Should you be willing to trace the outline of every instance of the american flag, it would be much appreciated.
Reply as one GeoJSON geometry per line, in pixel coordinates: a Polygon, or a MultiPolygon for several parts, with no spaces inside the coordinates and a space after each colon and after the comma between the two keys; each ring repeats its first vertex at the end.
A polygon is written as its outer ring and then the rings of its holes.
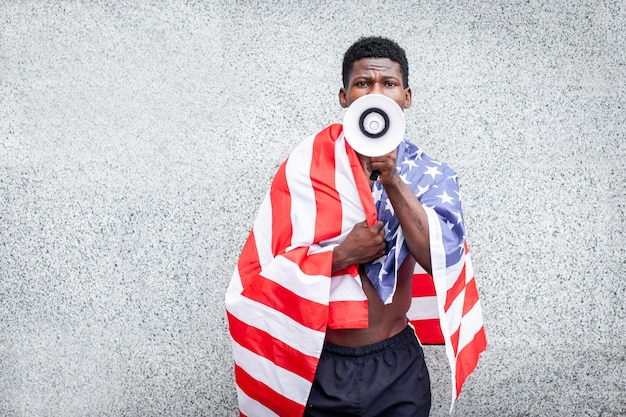
{"type": "MultiPolygon", "coordinates": [[[[298,416],[303,414],[323,344],[326,328],[367,328],[367,301],[362,289],[357,264],[332,274],[332,250],[345,239],[355,224],[366,219],[370,225],[378,218],[384,220],[391,254],[369,266],[368,274],[384,301],[394,292],[395,268],[408,253],[391,206],[379,184],[371,189],[356,155],[343,137],[341,125],[332,125],[298,145],[279,169],[263,202],[241,254],[226,295],[226,306],[235,364],[235,378],[241,416],[298,416]]],[[[440,336],[438,343],[445,342],[453,377],[453,399],[457,397],[464,381],[476,366],[479,354],[486,346],[478,296],[467,253],[456,174],[446,166],[430,159],[411,143],[403,141],[398,149],[397,167],[400,175],[415,192],[428,213],[431,238],[432,278],[416,269],[413,301],[408,317],[419,333],[421,325],[439,320],[440,336]],[[434,294],[424,292],[421,280],[427,281],[434,294]],[[427,308],[421,308],[421,299],[426,300],[427,308]]]]}

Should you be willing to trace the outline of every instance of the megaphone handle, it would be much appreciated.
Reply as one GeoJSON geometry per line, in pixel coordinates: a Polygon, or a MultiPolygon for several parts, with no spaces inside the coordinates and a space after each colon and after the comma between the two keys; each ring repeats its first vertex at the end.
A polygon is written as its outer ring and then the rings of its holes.
{"type": "Polygon", "coordinates": [[[369,179],[375,181],[376,181],[381,174],[380,171],[376,170],[375,170],[371,172],[369,179]]]}

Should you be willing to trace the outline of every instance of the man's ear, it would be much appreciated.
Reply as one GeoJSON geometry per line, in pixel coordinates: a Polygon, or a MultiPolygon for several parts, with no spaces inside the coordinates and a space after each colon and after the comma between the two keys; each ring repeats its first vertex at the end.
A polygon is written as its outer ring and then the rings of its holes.
{"type": "Polygon", "coordinates": [[[345,88],[340,88],[338,96],[340,105],[342,108],[346,108],[348,107],[347,103],[347,99],[346,92],[345,88]]]}
{"type": "Polygon", "coordinates": [[[410,87],[405,89],[405,98],[404,109],[408,109],[411,106],[412,102],[412,92],[410,88],[410,87]]]}

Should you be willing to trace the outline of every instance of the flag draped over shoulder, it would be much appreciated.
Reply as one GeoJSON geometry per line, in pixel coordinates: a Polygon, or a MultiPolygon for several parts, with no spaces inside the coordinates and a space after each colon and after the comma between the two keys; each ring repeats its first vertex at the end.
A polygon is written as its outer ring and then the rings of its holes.
{"type": "MultiPolygon", "coordinates": [[[[446,351],[452,371],[453,401],[460,394],[463,383],[476,367],[480,353],[486,349],[486,337],[483,324],[481,307],[466,240],[458,178],[456,174],[450,167],[427,156],[415,145],[409,142],[402,142],[398,148],[397,159],[397,169],[402,180],[412,189],[427,213],[429,226],[432,276],[428,273],[417,263],[413,277],[413,297],[408,317],[422,343],[446,345],[446,351]]],[[[374,183],[373,193],[379,219],[383,221],[389,236],[396,235],[397,221],[383,187],[378,183],[374,183]]],[[[408,252],[407,244],[398,244],[390,249],[396,252],[396,262],[400,264],[408,252]]],[[[379,282],[385,282],[385,272],[391,269],[387,266],[394,260],[385,258],[378,274],[379,282]]]]}
{"type": "MultiPolygon", "coordinates": [[[[371,189],[356,155],[343,138],[341,125],[333,125],[300,143],[280,167],[263,202],[235,269],[225,299],[235,363],[235,376],[241,416],[298,416],[303,414],[322,349],[326,328],[367,328],[367,299],[362,289],[357,265],[332,273],[332,250],[344,240],[355,224],[365,220],[372,224],[379,218],[386,196],[371,189]]],[[[456,397],[464,380],[472,371],[485,344],[481,313],[465,245],[460,208],[437,212],[441,202],[441,183],[450,180],[443,171],[438,174],[426,167],[422,177],[432,179],[426,190],[421,180],[416,181],[416,194],[429,213],[433,275],[430,286],[435,288],[436,312],[441,318],[440,325],[451,364],[456,397]],[[479,318],[482,337],[474,330],[479,318]],[[471,326],[472,340],[466,331],[471,326]],[[452,229],[456,238],[448,236],[452,229]],[[483,340],[481,348],[475,340],[483,340]]],[[[409,316],[413,324],[420,321],[418,310],[420,294],[415,295],[409,316]]],[[[395,261],[403,250],[401,230],[387,234],[397,243],[395,261]]],[[[406,146],[406,156],[419,150],[407,141],[399,146],[406,146]]],[[[443,206],[451,198],[458,199],[458,194],[443,197],[443,206]]],[[[425,164],[408,164],[411,171],[425,164]]],[[[456,185],[456,177],[452,172],[451,181],[456,185]]]]}
{"type": "MultiPolygon", "coordinates": [[[[452,373],[452,397],[453,401],[458,397],[465,381],[477,366],[479,356],[486,348],[487,342],[482,317],[480,301],[466,242],[462,241],[464,246],[457,248],[463,254],[457,262],[445,264],[446,258],[445,245],[431,245],[432,277],[417,264],[413,276],[413,296],[411,306],[407,315],[422,343],[429,344],[444,344],[452,373]]],[[[441,227],[437,227],[440,220],[435,213],[427,211],[429,218],[429,229],[432,243],[442,231],[441,227]]]]}

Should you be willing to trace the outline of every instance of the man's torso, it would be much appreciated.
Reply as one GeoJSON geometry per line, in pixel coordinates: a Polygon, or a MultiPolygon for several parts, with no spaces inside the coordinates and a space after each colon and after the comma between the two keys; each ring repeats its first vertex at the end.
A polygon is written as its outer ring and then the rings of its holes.
{"type": "Polygon", "coordinates": [[[385,305],[380,298],[372,284],[362,271],[360,274],[363,288],[368,300],[368,328],[360,329],[327,329],[326,336],[326,341],[340,346],[355,347],[363,346],[379,342],[399,333],[407,327],[407,312],[410,306],[412,294],[412,279],[415,261],[409,254],[398,271],[398,281],[396,291],[390,304],[385,305]]]}

